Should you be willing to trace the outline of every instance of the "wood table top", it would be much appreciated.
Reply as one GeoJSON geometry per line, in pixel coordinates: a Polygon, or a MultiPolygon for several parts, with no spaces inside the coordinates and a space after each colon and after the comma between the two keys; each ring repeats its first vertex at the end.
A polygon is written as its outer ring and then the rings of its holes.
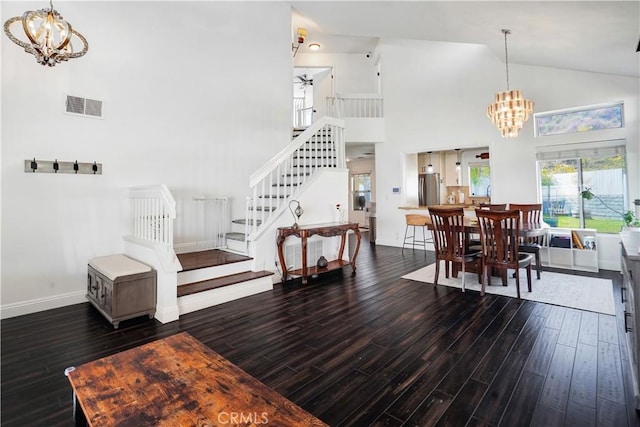
{"type": "Polygon", "coordinates": [[[184,332],[85,364],[68,373],[68,377],[90,426],[187,426],[252,425],[268,424],[275,426],[327,426],[323,422],[257,380],[188,334],[184,332]]]}

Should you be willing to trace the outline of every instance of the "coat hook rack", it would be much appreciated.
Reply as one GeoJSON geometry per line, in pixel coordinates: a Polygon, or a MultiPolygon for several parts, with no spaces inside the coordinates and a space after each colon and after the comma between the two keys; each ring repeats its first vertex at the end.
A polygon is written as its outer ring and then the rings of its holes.
{"type": "Polygon", "coordinates": [[[95,161],[93,162],[64,161],[52,160],[38,160],[34,157],[33,159],[24,161],[24,169],[25,173],[40,173],[81,174],[102,175],[102,164],[95,161]]]}

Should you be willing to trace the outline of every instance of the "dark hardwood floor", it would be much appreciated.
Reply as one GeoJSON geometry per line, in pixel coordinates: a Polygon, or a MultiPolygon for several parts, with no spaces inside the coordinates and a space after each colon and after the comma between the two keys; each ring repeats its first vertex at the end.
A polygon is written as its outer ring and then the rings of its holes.
{"type": "MultiPolygon", "coordinates": [[[[87,303],[1,321],[1,426],[64,426],[72,424],[72,392],[63,370],[185,330],[242,369],[332,426],[407,425],[530,426],[637,426],[639,421],[633,406],[621,303],[617,305],[617,317],[487,294],[484,298],[473,292],[409,281],[399,277],[434,261],[432,253],[377,246],[363,242],[356,276],[350,276],[350,269],[321,276],[303,287],[298,279],[268,292],[182,316],[180,320],[166,325],[144,318],[123,321],[117,331],[87,303]]],[[[620,273],[602,270],[598,276],[613,279],[616,302],[620,300],[620,273]]]]}

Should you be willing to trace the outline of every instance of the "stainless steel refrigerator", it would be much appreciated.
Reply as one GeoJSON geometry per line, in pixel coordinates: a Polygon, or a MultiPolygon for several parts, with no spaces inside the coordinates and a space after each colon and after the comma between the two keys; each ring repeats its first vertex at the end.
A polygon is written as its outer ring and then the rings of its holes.
{"type": "Polygon", "coordinates": [[[440,204],[440,176],[438,172],[433,174],[420,174],[419,177],[419,188],[418,186],[419,206],[425,206],[436,205],[440,204]]]}

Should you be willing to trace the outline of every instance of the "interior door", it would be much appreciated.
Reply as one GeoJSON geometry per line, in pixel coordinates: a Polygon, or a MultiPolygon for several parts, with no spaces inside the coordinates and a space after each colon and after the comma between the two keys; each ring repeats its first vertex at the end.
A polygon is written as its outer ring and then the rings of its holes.
{"type": "Polygon", "coordinates": [[[333,88],[332,67],[294,67],[294,86],[294,126],[299,127],[305,127],[309,125],[319,118],[329,114],[327,107],[327,98],[333,96],[333,88]],[[297,76],[302,76],[303,80],[311,81],[311,84],[302,84],[302,80],[297,76]]]}
{"type": "Polygon", "coordinates": [[[313,105],[314,109],[314,120],[327,115],[333,115],[332,112],[329,112],[327,106],[327,98],[333,97],[333,68],[324,68],[319,70],[317,74],[314,74],[314,80],[313,91],[314,101],[313,105]]]}

